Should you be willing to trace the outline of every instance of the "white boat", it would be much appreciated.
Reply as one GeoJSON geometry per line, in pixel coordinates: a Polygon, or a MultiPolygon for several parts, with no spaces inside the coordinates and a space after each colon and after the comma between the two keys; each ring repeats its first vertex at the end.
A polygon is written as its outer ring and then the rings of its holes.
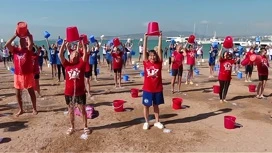
{"type": "Polygon", "coordinates": [[[167,38],[166,41],[167,42],[171,42],[171,40],[173,40],[178,43],[183,43],[187,42],[187,41],[189,37],[182,37],[181,35],[178,37],[165,37],[167,38]]]}

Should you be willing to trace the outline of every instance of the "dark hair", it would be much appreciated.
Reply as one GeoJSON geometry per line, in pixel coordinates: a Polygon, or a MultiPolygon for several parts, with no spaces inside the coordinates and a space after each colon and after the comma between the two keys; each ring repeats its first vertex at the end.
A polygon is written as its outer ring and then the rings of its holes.
{"type": "Polygon", "coordinates": [[[156,51],[154,50],[150,50],[147,52],[147,56],[149,56],[150,53],[153,53],[156,57],[157,61],[159,57],[156,51]]]}

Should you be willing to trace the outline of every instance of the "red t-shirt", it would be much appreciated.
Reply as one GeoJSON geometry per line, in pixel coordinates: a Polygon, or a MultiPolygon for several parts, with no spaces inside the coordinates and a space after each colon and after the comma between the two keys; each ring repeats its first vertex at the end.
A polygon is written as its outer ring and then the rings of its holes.
{"type": "Polygon", "coordinates": [[[82,61],[84,60],[80,59],[80,62],[76,64],[69,63],[66,59],[63,65],[65,68],[66,77],[65,78],[66,81],[65,86],[65,95],[70,96],[80,96],[85,94],[85,85],[84,80],[85,64],[87,63],[82,61]]]}
{"type": "Polygon", "coordinates": [[[143,90],[149,92],[155,93],[156,92],[162,92],[163,88],[162,83],[162,76],[161,72],[162,68],[162,62],[151,63],[150,61],[145,61],[143,62],[144,68],[144,81],[143,90]]]}
{"type": "Polygon", "coordinates": [[[35,54],[34,53],[32,57],[33,63],[33,73],[35,74],[39,74],[40,73],[39,70],[39,63],[38,62],[39,56],[35,54]]]}
{"type": "Polygon", "coordinates": [[[269,63],[265,55],[263,56],[262,57],[262,62],[261,63],[257,65],[258,75],[263,76],[264,76],[268,75],[269,69],[268,71],[269,63]]]}
{"type": "Polygon", "coordinates": [[[174,57],[174,62],[172,64],[172,69],[178,69],[181,65],[182,67],[182,63],[184,59],[183,53],[182,52],[174,51],[172,54],[173,59],[174,57]]]}
{"type": "Polygon", "coordinates": [[[124,53],[122,52],[121,51],[118,55],[116,52],[112,52],[113,62],[113,69],[121,69],[123,64],[123,60],[122,57],[124,53]]]}
{"type": "Polygon", "coordinates": [[[232,65],[233,65],[235,61],[232,59],[226,59],[220,58],[219,60],[220,64],[220,68],[218,78],[218,80],[224,81],[228,81],[231,80],[232,65]]]}
{"type": "MultiPolygon", "coordinates": [[[[245,58],[250,59],[250,56],[256,53],[252,52],[250,52],[250,51],[246,53],[245,58]]],[[[253,62],[251,60],[248,65],[253,65],[253,62]]]]}
{"type": "Polygon", "coordinates": [[[195,60],[196,50],[186,50],[187,64],[190,65],[195,65],[195,60]]]}
{"type": "Polygon", "coordinates": [[[33,73],[33,60],[32,58],[33,52],[28,50],[29,49],[23,48],[25,49],[15,47],[13,51],[13,59],[15,71],[15,74],[18,75],[30,74],[33,73]]]}

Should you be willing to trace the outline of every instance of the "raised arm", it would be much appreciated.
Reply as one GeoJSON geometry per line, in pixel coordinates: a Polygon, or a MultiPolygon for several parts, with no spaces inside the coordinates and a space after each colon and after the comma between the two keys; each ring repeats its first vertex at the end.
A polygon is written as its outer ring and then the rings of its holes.
{"type": "Polygon", "coordinates": [[[219,57],[221,57],[222,52],[223,48],[223,44],[222,44],[218,54],[219,57]]]}
{"type": "Polygon", "coordinates": [[[6,43],[4,46],[4,48],[7,47],[10,52],[13,52],[14,48],[15,47],[10,44],[16,39],[17,35],[15,33],[6,43]]]}
{"type": "Polygon", "coordinates": [[[28,50],[31,51],[32,51],[34,43],[33,39],[33,35],[31,35],[28,31],[28,50]]]}
{"type": "Polygon", "coordinates": [[[50,47],[50,45],[48,39],[49,38],[46,38],[46,42],[49,50],[50,47]]]}
{"type": "Polygon", "coordinates": [[[87,55],[86,46],[83,42],[83,40],[80,41],[83,47],[83,54],[82,58],[83,62],[86,62],[87,60],[87,55]]]}
{"type": "Polygon", "coordinates": [[[162,56],[162,51],[161,53],[162,47],[162,32],[160,32],[158,43],[158,52],[157,53],[159,57],[159,61],[162,62],[163,61],[162,56]]]}
{"type": "Polygon", "coordinates": [[[147,51],[148,53],[147,48],[147,42],[148,38],[147,34],[144,35],[143,46],[143,60],[146,61],[147,59],[147,51]]]}
{"type": "Polygon", "coordinates": [[[59,55],[58,55],[62,64],[63,65],[65,61],[64,53],[65,51],[66,45],[69,44],[65,41],[67,40],[64,40],[60,48],[60,50],[59,55]]]}

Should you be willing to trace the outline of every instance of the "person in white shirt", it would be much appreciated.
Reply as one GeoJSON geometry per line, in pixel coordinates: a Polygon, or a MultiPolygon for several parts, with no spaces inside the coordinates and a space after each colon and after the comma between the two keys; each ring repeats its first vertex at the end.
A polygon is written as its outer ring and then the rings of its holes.
{"type": "Polygon", "coordinates": [[[3,48],[3,55],[4,67],[6,68],[8,65],[9,51],[7,47],[3,48]]]}
{"type": "Polygon", "coordinates": [[[103,52],[102,50],[103,56],[103,65],[105,60],[106,62],[106,53],[107,55],[106,50],[107,48],[105,43],[103,47],[102,46],[103,52]]]}

